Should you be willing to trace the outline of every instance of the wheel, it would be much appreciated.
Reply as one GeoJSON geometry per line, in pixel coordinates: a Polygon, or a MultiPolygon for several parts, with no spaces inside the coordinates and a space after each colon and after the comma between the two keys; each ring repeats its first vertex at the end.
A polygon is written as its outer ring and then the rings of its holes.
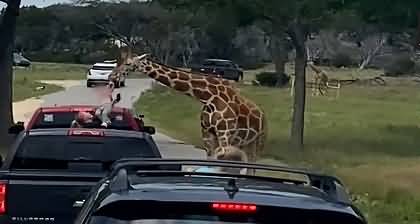
{"type": "Polygon", "coordinates": [[[125,80],[121,82],[120,85],[121,87],[125,87],[125,80]]]}
{"type": "Polygon", "coordinates": [[[87,82],[86,86],[89,88],[92,87],[92,83],[88,82],[87,82]]]}

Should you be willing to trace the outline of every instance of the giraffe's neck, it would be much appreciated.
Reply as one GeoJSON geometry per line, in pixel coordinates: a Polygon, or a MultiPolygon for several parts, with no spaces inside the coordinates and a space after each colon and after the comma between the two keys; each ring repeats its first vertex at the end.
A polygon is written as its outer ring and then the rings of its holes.
{"type": "Polygon", "coordinates": [[[312,63],[308,63],[309,67],[318,74],[321,73],[323,73],[323,71],[312,63]]]}
{"type": "Polygon", "coordinates": [[[205,103],[210,100],[212,96],[218,94],[218,86],[225,86],[229,85],[229,82],[221,80],[221,79],[206,77],[188,72],[175,68],[150,60],[143,60],[139,66],[138,65],[139,70],[160,83],[175,90],[192,97],[197,98],[200,102],[205,103]]]}

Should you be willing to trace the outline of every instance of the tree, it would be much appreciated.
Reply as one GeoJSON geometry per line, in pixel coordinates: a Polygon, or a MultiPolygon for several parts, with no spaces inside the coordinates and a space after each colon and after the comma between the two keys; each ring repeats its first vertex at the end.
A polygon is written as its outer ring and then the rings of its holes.
{"type": "Polygon", "coordinates": [[[228,8],[231,10],[230,14],[235,15],[239,25],[247,25],[251,23],[258,22],[262,23],[266,26],[273,38],[272,48],[276,54],[273,54],[276,66],[278,70],[284,70],[284,63],[286,60],[280,50],[286,50],[285,45],[285,39],[289,37],[291,43],[296,51],[295,64],[295,96],[293,108],[293,118],[290,136],[291,148],[303,149],[304,117],[306,88],[305,90],[306,50],[305,43],[310,30],[317,27],[333,13],[341,1],[327,0],[314,1],[298,0],[281,1],[277,0],[231,0],[227,1],[219,0],[177,0],[159,0],[163,4],[171,8],[188,8],[194,11],[204,8],[212,12],[216,12],[228,8]]]}
{"type": "Polygon", "coordinates": [[[8,133],[8,129],[13,123],[13,66],[13,52],[16,29],[17,16],[19,15],[20,0],[0,0],[8,5],[7,6],[3,14],[0,26],[0,73],[2,76],[0,84],[0,141],[7,144],[10,143],[10,137],[8,133]]]}

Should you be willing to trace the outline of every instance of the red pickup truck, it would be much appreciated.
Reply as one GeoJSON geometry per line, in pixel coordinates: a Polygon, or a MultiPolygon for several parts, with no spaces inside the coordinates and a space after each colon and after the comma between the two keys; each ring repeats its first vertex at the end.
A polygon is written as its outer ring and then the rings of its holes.
{"type": "MultiPolygon", "coordinates": [[[[41,107],[36,110],[25,128],[24,122],[18,122],[8,129],[10,134],[17,134],[24,130],[52,128],[69,128],[77,113],[80,112],[94,112],[97,106],[93,105],[65,105],[63,106],[41,107]]],[[[114,107],[111,113],[112,124],[108,129],[126,130],[130,130],[144,132],[151,134],[155,133],[154,127],[148,126],[144,126],[143,115],[135,117],[129,108],[118,107],[114,107]]]]}

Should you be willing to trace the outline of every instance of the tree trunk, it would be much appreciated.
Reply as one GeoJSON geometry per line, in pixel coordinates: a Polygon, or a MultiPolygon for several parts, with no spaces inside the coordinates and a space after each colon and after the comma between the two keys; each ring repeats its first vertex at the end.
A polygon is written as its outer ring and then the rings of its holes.
{"type": "Polygon", "coordinates": [[[359,67],[359,70],[363,70],[367,65],[369,65],[372,60],[383,46],[385,44],[386,40],[386,36],[382,34],[379,38],[381,38],[378,41],[376,46],[370,52],[369,50],[365,59],[364,59],[362,63],[359,67]]]}
{"type": "Polygon", "coordinates": [[[0,150],[4,151],[10,144],[12,139],[8,133],[8,129],[13,123],[13,56],[13,52],[16,29],[16,22],[19,10],[20,0],[14,0],[9,3],[3,15],[2,22],[0,25],[0,73],[1,78],[0,87],[0,142],[2,143],[0,146],[0,150]]]}
{"type": "Polygon", "coordinates": [[[306,35],[301,24],[297,23],[292,26],[289,32],[293,42],[296,51],[295,66],[295,81],[294,85],[295,87],[292,123],[290,140],[291,148],[301,150],[303,149],[304,125],[305,100],[306,92],[306,60],[307,60],[305,43],[306,35]]]}
{"type": "Polygon", "coordinates": [[[415,47],[416,50],[420,50],[420,12],[417,12],[417,34],[416,38],[415,47]]]}
{"type": "Polygon", "coordinates": [[[288,50],[287,43],[283,35],[278,35],[274,34],[271,36],[271,40],[270,44],[272,59],[275,66],[275,68],[277,76],[277,86],[281,86],[283,83],[283,75],[286,74],[285,67],[286,64],[288,60],[288,50]]]}

